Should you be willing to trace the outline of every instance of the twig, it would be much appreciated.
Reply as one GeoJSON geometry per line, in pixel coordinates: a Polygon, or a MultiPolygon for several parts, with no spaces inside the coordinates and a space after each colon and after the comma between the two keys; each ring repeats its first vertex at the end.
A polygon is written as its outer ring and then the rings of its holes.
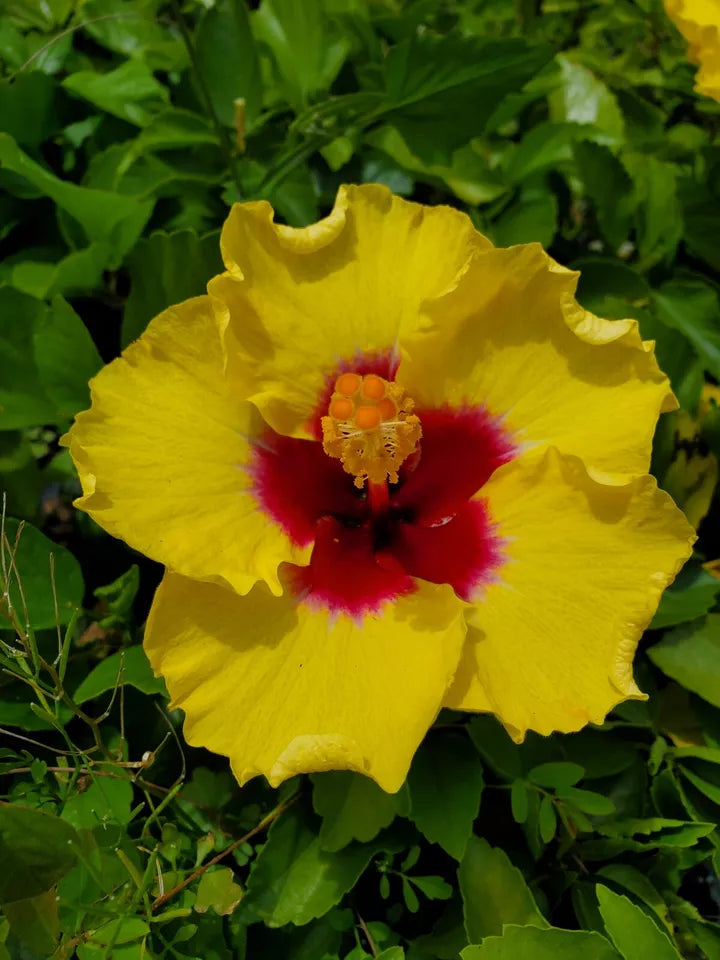
{"type": "Polygon", "coordinates": [[[379,955],[378,949],[368,928],[365,922],[358,912],[357,916],[358,923],[364,934],[373,957],[378,957],[379,955]]]}
{"type": "Polygon", "coordinates": [[[152,905],[153,910],[163,906],[172,898],[201,876],[205,871],[219,862],[229,854],[254,836],[261,832],[297,801],[299,794],[295,795],[274,809],[250,831],[232,843],[215,857],[197,869],[180,883],[163,895],[156,898],[152,905]]]}

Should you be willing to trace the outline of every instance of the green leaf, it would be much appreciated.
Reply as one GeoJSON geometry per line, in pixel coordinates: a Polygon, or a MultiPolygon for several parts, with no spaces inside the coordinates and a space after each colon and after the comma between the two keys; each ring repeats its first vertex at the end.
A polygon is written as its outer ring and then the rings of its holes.
{"type": "Polygon", "coordinates": [[[374,855],[383,850],[397,850],[397,845],[382,835],[371,843],[362,845],[354,843],[335,853],[322,850],[315,823],[297,803],[272,824],[266,842],[252,866],[242,907],[242,917],[258,915],[269,927],[279,927],[289,923],[301,925],[325,914],[356,882],[374,855]]]}
{"type": "Polygon", "coordinates": [[[33,334],[47,308],[44,304],[9,287],[3,286],[0,290],[0,430],[9,430],[53,421],[55,417],[55,406],[44,392],[33,356],[33,334]]]}
{"type": "Polygon", "coordinates": [[[131,619],[133,606],[140,584],[140,574],[138,565],[133,564],[127,571],[111,583],[94,589],[94,596],[102,602],[103,608],[103,616],[100,622],[103,628],[122,627],[127,626],[131,619]]]}
{"type": "Polygon", "coordinates": [[[57,294],[85,293],[89,290],[100,286],[103,273],[115,259],[110,243],[102,241],[79,250],[75,250],[53,263],[37,262],[30,260],[23,260],[12,266],[9,277],[10,284],[17,289],[39,299],[52,297],[57,294]]]}
{"type": "Polygon", "coordinates": [[[447,163],[452,150],[463,145],[483,131],[484,126],[504,96],[516,92],[548,61],[551,54],[549,48],[520,39],[438,37],[428,33],[422,33],[392,47],[383,63],[386,94],[386,102],[381,109],[398,129],[414,153],[427,163],[447,163]]]}
{"type": "Polygon", "coordinates": [[[200,238],[192,230],[183,230],[171,234],[156,233],[138,242],[129,259],[131,288],[125,309],[122,334],[123,344],[127,345],[142,333],[150,320],[169,306],[191,297],[203,294],[208,281],[223,269],[219,251],[218,232],[200,238]]]}
{"type": "Polygon", "coordinates": [[[402,891],[405,904],[408,910],[412,913],[417,913],[419,909],[419,902],[418,898],[407,879],[403,876],[402,881],[402,891]]]}
{"type": "Polygon", "coordinates": [[[143,953],[132,950],[123,949],[123,945],[130,944],[136,941],[145,939],[150,933],[150,926],[139,917],[123,916],[104,923],[93,930],[91,935],[78,950],[78,960],[99,960],[104,956],[109,956],[108,948],[111,948],[113,960],[143,960],[143,953]]]}
{"type": "Polygon", "coordinates": [[[566,761],[560,761],[541,764],[532,768],[527,775],[527,779],[534,784],[544,787],[557,789],[571,787],[580,781],[584,775],[584,768],[578,764],[566,761]]]}
{"type": "Polygon", "coordinates": [[[669,940],[652,919],[626,897],[615,893],[605,886],[598,885],[597,894],[601,914],[610,938],[625,960],[645,960],[650,956],[655,960],[681,960],[681,956],[669,940]]]}
{"type": "Polygon", "coordinates": [[[529,805],[529,796],[526,782],[522,779],[517,779],[513,781],[511,788],[511,809],[514,820],[518,823],[525,823],[528,817],[529,805]]]}
{"type": "Polygon", "coordinates": [[[584,780],[615,776],[633,765],[637,760],[637,749],[632,743],[620,739],[613,734],[587,728],[577,733],[563,736],[563,750],[569,759],[584,766],[584,780]]]}
{"type": "Polygon", "coordinates": [[[11,82],[7,80],[0,81],[0,130],[11,135],[20,144],[26,147],[36,147],[51,136],[56,130],[59,124],[54,106],[56,84],[50,77],[38,71],[22,73],[11,82]]]}
{"type": "MultiPolygon", "coordinates": [[[[9,595],[15,614],[24,626],[26,607],[29,624],[35,630],[50,628],[68,623],[81,605],[84,589],[82,574],[79,565],[70,552],[60,545],[54,543],[32,525],[25,523],[21,530],[19,521],[6,517],[5,524],[5,535],[9,544],[1,545],[8,559],[9,595]],[[10,568],[9,555],[14,550],[14,569],[10,568]],[[54,602],[53,583],[57,600],[57,611],[54,602]],[[22,589],[22,593],[18,584],[18,576],[22,589]]],[[[0,603],[0,625],[6,620],[5,605],[0,603]]]]}
{"type": "Polygon", "coordinates": [[[252,128],[260,112],[262,101],[262,83],[259,60],[250,26],[250,20],[246,4],[241,0],[224,0],[205,12],[198,26],[195,39],[198,67],[207,87],[215,114],[224,125],[230,127],[234,126],[234,101],[238,98],[244,98],[248,130],[252,128]]]}
{"type": "Polygon", "coordinates": [[[312,96],[329,88],[340,69],[350,49],[349,37],[338,30],[327,14],[325,0],[303,0],[303,4],[291,0],[263,0],[253,19],[253,27],[258,40],[271,55],[275,72],[275,78],[283,96],[296,111],[305,106],[312,96]]]}
{"type": "MultiPolygon", "coordinates": [[[[59,939],[60,931],[58,904],[58,898],[53,888],[37,896],[3,904],[3,911],[9,922],[11,931],[32,951],[39,956],[48,957],[52,955],[59,939]]],[[[11,869],[11,863],[6,864],[11,869]]]]}
{"type": "Polygon", "coordinates": [[[550,116],[554,122],[572,122],[580,124],[592,124],[604,133],[609,145],[619,145],[624,141],[625,127],[623,116],[616,99],[605,83],[586,67],[561,55],[555,58],[561,68],[561,85],[549,96],[550,116]]]}
{"type": "Polygon", "coordinates": [[[105,191],[89,189],[58,178],[20,150],[14,140],[6,134],[0,134],[0,166],[17,174],[54,202],[81,225],[89,241],[105,240],[111,245],[113,253],[113,265],[117,267],[125,254],[135,243],[150,215],[154,204],[154,200],[141,200],[105,191]]]}
{"type": "Polygon", "coordinates": [[[153,70],[182,70],[188,65],[188,53],[177,31],[168,29],[155,19],[157,4],[142,0],[83,0],[83,29],[108,50],[143,61],[153,70]]]}
{"type": "Polygon", "coordinates": [[[140,60],[129,60],[113,70],[103,73],[85,70],[71,74],[62,81],[62,86],[74,95],[87,100],[100,109],[138,126],[146,126],[165,106],[169,100],[167,88],[157,81],[146,64],[140,60]]]}
{"type": "Polygon", "coordinates": [[[577,140],[591,135],[591,128],[576,123],[542,123],[530,128],[516,148],[506,153],[505,170],[508,179],[515,184],[532,175],[543,171],[555,169],[562,164],[572,160],[573,154],[572,145],[577,140]]]}
{"type": "Polygon", "coordinates": [[[410,817],[417,827],[431,843],[437,843],[456,860],[462,860],[478,812],[483,788],[482,765],[477,753],[465,735],[447,734],[430,734],[416,753],[408,778],[411,804],[410,817]]]}
{"type": "Polygon", "coordinates": [[[704,616],[715,603],[720,589],[720,579],[711,575],[698,564],[687,563],[670,588],[663,593],[658,609],[650,625],[650,629],[661,629],[694,620],[704,616]]]}
{"type": "Polygon", "coordinates": [[[458,869],[458,879],[463,902],[464,919],[469,942],[477,942],[486,937],[500,934],[505,924],[527,924],[546,928],[547,922],[540,912],[521,872],[513,866],[503,849],[491,847],[486,840],[473,836],[469,840],[464,857],[458,869]]]}
{"type": "Polygon", "coordinates": [[[585,960],[619,960],[619,956],[606,939],[594,932],[561,930],[555,928],[542,930],[532,926],[507,925],[503,931],[503,935],[490,937],[478,946],[470,946],[461,951],[461,960],[577,960],[581,957],[585,960]]]}
{"type": "Polygon", "coordinates": [[[323,819],[319,837],[322,849],[333,852],[341,849],[354,840],[366,842],[371,840],[398,815],[407,815],[409,805],[406,787],[396,794],[387,794],[369,778],[349,771],[332,771],[311,776],[313,787],[313,808],[323,819]]]}
{"type": "MultiPolygon", "coordinates": [[[[584,841],[579,848],[580,855],[588,859],[608,859],[622,852],[629,851],[641,853],[657,849],[676,848],[689,848],[695,846],[699,840],[711,834],[716,826],[712,823],[690,822],[667,818],[655,818],[606,821],[595,825],[596,831],[604,835],[603,838],[584,841]]],[[[659,782],[661,778],[656,776],[655,783],[659,782]]]]}
{"type": "Polygon", "coordinates": [[[84,678],[75,692],[73,699],[79,705],[102,694],[113,690],[118,686],[129,685],[147,694],[160,693],[166,695],[164,680],[154,676],[142,646],[133,646],[110,655],[91,670],[84,678]]]}
{"type": "Polygon", "coordinates": [[[194,908],[195,912],[204,913],[210,908],[218,915],[227,915],[233,912],[238,905],[243,895],[242,887],[234,882],[233,870],[228,867],[219,867],[214,870],[204,872],[198,886],[194,908]]]}
{"type": "Polygon", "coordinates": [[[36,364],[46,391],[62,416],[72,418],[77,412],[89,406],[90,398],[88,382],[98,371],[103,364],[91,337],[80,318],[65,300],[59,296],[54,298],[51,309],[41,313],[34,329],[34,345],[36,364]]]}
{"type": "Polygon", "coordinates": [[[0,807],[0,860],[5,868],[0,874],[0,903],[4,904],[33,898],[47,891],[59,881],[76,863],[79,838],[71,825],[47,813],[17,805],[9,805],[2,803],[0,807]]]}
{"type": "Polygon", "coordinates": [[[591,142],[577,142],[574,148],[574,156],[578,171],[583,181],[586,193],[592,200],[600,230],[612,249],[616,250],[628,238],[631,227],[631,218],[636,205],[636,198],[632,180],[620,161],[606,146],[591,142]]]}
{"type": "Polygon", "coordinates": [[[583,812],[592,815],[608,815],[615,812],[615,805],[609,798],[601,794],[583,789],[569,787],[558,790],[557,794],[558,798],[570,802],[583,812]]]}
{"type": "Polygon", "coordinates": [[[111,825],[125,825],[130,821],[133,790],[129,780],[92,774],[93,783],[82,792],[70,796],[63,807],[62,818],[77,828],[92,830],[99,826],[106,828],[111,825]]]}
{"type": "Polygon", "coordinates": [[[497,246],[509,246],[520,243],[537,242],[548,248],[551,244],[556,231],[557,221],[557,201],[554,194],[544,187],[523,187],[520,193],[491,225],[491,236],[497,246]]]}
{"type": "Polygon", "coordinates": [[[648,905],[663,923],[667,924],[671,923],[668,908],[663,898],[652,883],[642,871],[628,864],[620,863],[613,863],[598,869],[598,875],[628,890],[636,897],[648,905]]]}
{"type": "Polygon", "coordinates": [[[539,826],[540,836],[544,844],[548,843],[554,838],[557,827],[557,817],[553,800],[551,796],[547,795],[542,798],[539,811],[539,826]]]}
{"type": "Polygon", "coordinates": [[[410,876],[406,879],[423,893],[428,899],[437,900],[448,900],[453,894],[453,888],[439,876],[410,876]]]}
{"type": "Polygon", "coordinates": [[[720,708],[720,614],[710,614],[705,619],[675,628],[664,636],[662,640],[647,650],[648,656],[665,674],[714,705],[720,708]]]}
{"type": "Polygon", "coordinates": [[[720,325],[717,320],[720,315],[720,307],[717,294],[713,288],[703,282],[691,280],[679,281],[666,282],[654,295],[654,302],[659,318],[669,326],[682,332],[690,341],[703,361],[706,369],[720,380],[720,325]]]}
{"type": "Polygon", "coordinates": [[[677,172],[675,166],[651,155],[624,153],[623,160],[634,181],[638,202],[635,218],[639,251],[643,259],[643,266],[648,267],[673,255],[682,235],[682,221],[677,189],[677,172]]]}

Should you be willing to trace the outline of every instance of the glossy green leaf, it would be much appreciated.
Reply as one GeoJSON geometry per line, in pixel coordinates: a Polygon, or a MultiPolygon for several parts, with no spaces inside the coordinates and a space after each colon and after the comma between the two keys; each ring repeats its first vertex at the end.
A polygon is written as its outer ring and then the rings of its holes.
{"type": "Polygon", "coordinates": [[[481,945],[471,945],[460,952],[462,960],[532,960],[577,960],[581,957],[585,960],[619,960],[619,956],[608,941],[595,932],[553,929],[541,930],[531,926],[508,925],[501,936],[488,937],[481,945]]]}
{"type": "Polygon", "coordinates": [[[71,418],[79,411],[89,406],[90,398],[88,382],[102,367],[102,361],[92,340],[80,317],[62,297],[55,297],[50,310],[41,313],[34,328],[34,349],[37,368],[47,393],[63,417],[71,418]]]}
{"type": "Polygon", "coordinates": [[[450,151],[482,133],[485,124],[503,96],[515,92],[548,61],[550,50],[542,45],[532,46],[520,39],[436,37],[426,33],[401,42],[390,50],[384,62],[384,75],[387,100],[382,109],[418,156],[427,162],[446,162],[450,151]]]}
{"type": "Polygon", "coordinates": [[[79,839],[74,828],[69,824],[50,814],[22,806],[2,803],[0,807],[0,858],[5,868],[0,875],[0,903],[5,904],[39,896],[56,884],[76,864],[79,839]]]}
{"type": "Polygon", "coordinates": [[[615,812],[615,806],[609,798],[595,792],[571,787],[559,789],[557,795],[562,800],[568,801],[585,813],[600,816],[606,816],[615,812]]]}
{"type": "Polygon", "coordinates": [[[527,775],[529,781],[543,787],[559,789],[573,786],[581,780],[584,774],[584,768],[578,764],[566,761],[561,761],[542,764],[532,768],[527,775]]]}
{"type": "Polygon", "coordinates": [[[462,859],[479,809],[483,785],[482,765],[477,753],[466,736],[451,733],[428,736],[415,756],[408,778],[411,805],[410,818],[429,841],[437,844],[458,861],[462,859]]]}
{"type": "Polygon", "coordinates": [[[646,960],[649,956],[655,960],[681,960],[681,956],[665,934],[643,911],[626,897],[615,893],[607,887],[599,885],[597,891],[599,906],[609,937],[625,960],[646,960]]]}
{"type": "Polygon", "coordinates": [[[716,706],[720,706],[720,614],[710,614],[704,619],[678,627],[667,633],[663,639],[648,649],[648,656],[665,674],[716,706]]]}
{"type": "Polygon", "coordinates": [[[0,430],[9,430],[53,421],[55,417],[55,405],[46,394],[41,382],[33,354],[34,329],[41,323],[46,309],[45,305],[34,299],[9,287],[0,287],[0,430]]]}
{"type": "Polygon", "coordinates": [[[54,107],[56,85],[50,77],[40,71],[32,71],[21,74],[11,83],[7,80],[0,81],[0,130],[11,135],[22,147],[36,147],[54,133],[58,125],[58,120],[54,107]]]}
{"type": "Polygon", "coordinates": [[[354,840],[366,842],[371,840],[398,815],[407,815],[409,804],[406,788],[395,794],[387,794],[368,778],[350,771],[330,771],[312,776],[313,788],[313,806],[317,814],[323,818],[319,836],[322,849],[330,851],[340,850],[354,840]]]}
{"type": "Polygon", "coordinates": [[[129,60],[107,73],[84,70],[70,74],[63,82],[63,87],[75,95],[87,100],[96,107],[140,127],[146,126],[158,112],[162,110],[169,100],[167,89],[155,79],[147,64],[140,60],[129,60]]]}
{"type": "Polygon", "coordinates": [[[357,881],[373,856],[382,850],[393,849],[394,843],[381,835],[369,844],[354,843],[337,852],[324,851],[321,846],[316,823],[300,805],[296,804],[275,822],[269,831],[267,841],[251,869],[242,906],[243,916],[259,916],[269,927],[279,927],[289,923],[301,925],[328,912],[357,881]]]}
{"type": "Polygon", "coordinates": [[[114,194],[108,191],[92,190],[59,178],[21,151],[13,139],[6,134],[0,134],[0,167],[10,170],[49,198],[80,224],[89,241],[104,240],[111,245],[116,265],[129,248],[133,246],[149,217],[154,204],[153,200],[139,200],[114,194]]]}
{"type": "Polygon", "coordinates": [[[134,646],[114,653],[104,659],[87,674],[74,693],[74,700],[78,705],[123,685],[129,685],[147,694],[160,693],[165,695],[165,685],[162,679],[154,676],[142,646],[134,646]]]}
{"type": "Polygon", "coordinates": [[[492,238],[497,246],[510,246],[521,243],[537,242],[546,247],[550,246],[555,235],[557,224],[557,202],[553,193],[542,187],[525,187],[492,224],[491,231],[492,238]]]}
{"type": "Polygon", "coordinates": [[[624,140],[625,126],[624,119],[615,97],[606,84],[588,68],[563,56],[557,58],[561,68],[561,82],[558,88],[549,98],[551,119],[556,122],[571,122],[581,124],[592,124],[605,134],[608,144],[619,144],[624,140]]]}
{"type": "Polygon", "coordinates": [[[458,877],[463,903],[465,925],[469,941],[478,942],[485,937],[501,934],[504,924],[528,924],[539,927],[547,927],[547,922],[539,910],[531,892],[520,870],[513,866],[503,849],[491,847],[486,840],[473,836],[469,840],[464,857],[458,869],[458,877]]]}
{"type": "Polygon", "coordinates": [[[133,790],[130,781],[114,775],[119,771],[112,770],[106,771],[113,775],[107,776],[100,772],[91,776],[91,784],[82,792],[72,795],[63,806],[62,819],[78,829],[95,830],[95,829],[108,830],[117,825],[125,825],[130,821],[133,790]]]}
{"type": "Polygon", "coordinates": [[[207,283],[214,275],[223,271],[218,246],[218,234],[214,233],[201,238],[188,229],[170,234],[156,233],[138,243],[129,260],[131,290],[126,304],[122,330],[123,342],[126,345],[139,336],[153,317],[171,305],[193,296],[204,295],[207,283]]]}
{"type": "Polygon", "coordinates": [[[195,38],[198,67],[210,96],[215,114],[224,125],[230,127],[234,126],[234,101],[238,98],[244,98],[248,130],[251,129],[260,112],[262,96],[262,84],[259,59],[251,29],[248,9],[243,0],[224,0],[205,12],[198,26],[195,38]]]}
{"type": "Polygon", "coordinates": [[[701,618],[713,607],[720,592],[720,579],[711,575],[698,564],[688,563],[680,573],[671,587],[663,593],[658,609],[650,625],[650,629],[661,629],[701,618]]]}
{"type": "Polygon", "coordinates": [[[511,788],[511,806],[513,818],[517,823],[525,823],[528,817],[529,803],[528,787],[525,781],[521,779],[517,779],[513,781],[511,788]]]}
{"type": "Polygon", "coordinates": [[[296,110],[305,106],[313,95],[328,88],[340,69],[349,50],[349,38],[338,30],[328,15],[325,0],[305,0],[300,4],[292,0],[263,0],[253,19],[254,32],[259,41],[271,56],[277,85],[285,98],[296,110]]]}
{"type": "Polygon", "coordinates": [[[659,318],[669,326],[682,332],[694,346],[709,372],[720,378],[720,309],[717,292],[709,285],[701,282],[689,280],[685,281],[670,281],[654,292],[654,302],[659,318]]]}
{"type": "MultiPolygon", "coordinates": [[[[34,631],[68,623],[81,605],[84,590],[82,573],[76,560],[67,549],[51,541],[38,529],[27,523],[21,527],[19,521],[8,517],[5,520],[5,536],[8,542],[4,546],[8,574],[10,602],[22,627],[27,621],[34,631]],[[14,563],[9,562],[11,554],[14,558],[14,563]]],[[[7,608],[0,605],[0,624],[7,619],[7,608]]]]}
{"type": "Polygon", "coordinates": [[[58,900],[55,889],[51,889],[34,897],[3,904],[3,912],[9,922],[12,933],[37,956],[48,957],[52,955],[59,940],[60,929],[58,900]]]}

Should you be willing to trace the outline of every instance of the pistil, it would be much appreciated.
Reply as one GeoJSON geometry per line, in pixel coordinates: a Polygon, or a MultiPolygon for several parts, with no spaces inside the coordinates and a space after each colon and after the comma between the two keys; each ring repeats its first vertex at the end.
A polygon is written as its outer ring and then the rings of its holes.
{"type": "Polygon", "coordinates": [[[387,381],[375,374],[362,375],[349,371],[338,377],[326,416],[322,418],[323,448],[328,455],[341,460],[344,470],[354,476],[354,484],[361,489],[368,481],[368,499],[374,513],[386,509],[389,499],[387,485],[398,481],[398,468],[415,451],[422,434],[420,420],[413,412],[414,402],[397,382],[387,381]]]}
{"type": "Polygon", "coordinates": [[[387,481],[377,482],[369,481],[368,486],[368,500],[372,513],[377,516],[384,514],[387,510],[389,506],[389,491],[387,481]]]}

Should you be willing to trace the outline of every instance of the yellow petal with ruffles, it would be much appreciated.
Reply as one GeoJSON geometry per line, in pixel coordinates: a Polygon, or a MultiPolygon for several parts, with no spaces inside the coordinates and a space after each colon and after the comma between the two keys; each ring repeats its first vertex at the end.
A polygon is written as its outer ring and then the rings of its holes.
{"type": "Polygon", "coordinates": [[[399,339],[421,323],[420,304],[444,293],[455,283],[474,251],[491,246],[464,214],[447,206],[428,207],[393,196],[385,186],[340,187],[333,211],[323,220],[301,230],[276,224],[267,201],[234,205],[222,233],[221,245],[227,273],[213,280],[208,287],[221,317],[227,322],[226,339],[230,374],[254,402],[274,429],[283,434],[305,436],[308,417],[316,407],[328,376],[361,355],[394,354],[399,339]]]}
{"type": "Polygon", "coordinates": [[[537,243],[479,252],[453,292],[426,307],[428,320],[421,335],[406,337],[398,378],[419,406],[481,404],[502,420],[503,427],[521,450],[556,445],[562,452],[580,456],[597,478],[611,483],[648,471],[654,429],[660,412],[676,406],[667,378],[658,367],[651,344],[641,341],[635,320],[605,321],[584,310],[573,298],[578,274],[555,263],[537,243]]]}
{"type": "Polygon", "coordinates": [[[665,0],[665,8],[667,13],[688,42],[688,58],[700,67],[696,77],[695,90],[720,102],[720,0],[665,0]]]}
{"type": "Polygon", "coordinates": [[[465,634],[463,607],[449,587],[424,584],[413,594],[386,605],[380,614],[357,622],[344,614],[334,615],[298,604],[289,593],[278,600],[260,585],[244,598],[225,588],[167,573],[157,592],[146,630],[145,648],[154,670],[165,678],[173,705],[186,711],[184,733],[188,742],[227,756],[240,783],[263,773],[273,786],[298,773],[348,768],[370,776],[387,792],[397,792],[404,780],[413,754],[435,716],[455,670],[465,634]]]}
{"type": "Polygon", "coordinates": [[[282,591],[276,571],[280,562],[306,563],[312,546],[295,547],[280,527],[259,511],[252,489],[253,478],[247,469],[252,439],[263,425],[253,405],[231,399],[226,386],[221,340],[208,297],[199,297],[170,308],[153,320],[141,338],[91,380],[92,409],[80,414],[65,439],[77,467],[84,494],[74,504],[89,513],[103,528],[146,555],[186,575],[201,579],[223,579],[242,594],[263,578],[275,593],[282,591]]]}
{"type": "Polygon", "coordinates": [[[494,582],[476,597],[469,619],[471,626],[463,660],[444,704],[456,709],[493,711],[517,740],[529,729],[543,734],[576,731],[589,722],[601,723],[609,710],[624,699],[642,696],[632,677],[632,662],[637,643],[655,610],[662,592],[690,554],[695,533],[668,495],[658,489],[654,479],[646,475],[623,485],[602,485],[591,479],[581,461],[551,449],[541,458],[525,457],[501,467],[481,491],[503,541],[506,559],[494,582]]]}

